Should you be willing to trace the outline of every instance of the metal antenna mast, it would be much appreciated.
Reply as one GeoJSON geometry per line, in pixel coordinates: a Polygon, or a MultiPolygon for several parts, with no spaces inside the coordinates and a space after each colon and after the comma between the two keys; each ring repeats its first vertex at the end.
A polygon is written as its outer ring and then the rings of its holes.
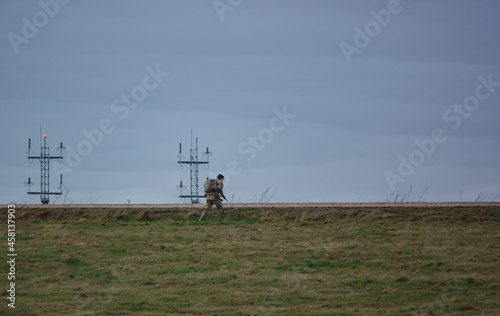
{"type": "MultiPolygon", "coordinates": [[[[190,198],[192,204],[199,204],[199,198],[204,198],[204,195],[199,195],[198,191],[199,187],[198,174],[198,165],[203,164],[209,165],[208,157],[211,153],[208,147],[204,153],[207,157],[207,161],[198,161],[198,138],[196,135],[195,142],[195,147],[190,149],[190,161],[182,161],[182,143],[179,144],[179,164],[190,164],[190,182],[191,190],[190,195],[183,195],[182,192],[183,185],[181,180],[179,187],[181,191],[180,198],[190,198]]],[[[191,143],[192,145],[192,138],[191,143]]]]}
{"type": "Polygon", "coordinates": [[[28,178],[28,190],[27,194],[32,195],[40,195],[41,200],[42,204],[49,204],[49,195],[62,195],[62,173],[60,176],[60,187],[59,185],[60,192],[50,192],[49,178],[50,172],[49,173],[51,159],[63,159],[62,152],[63,148],[63,144],[61,141],[59,148],[60,152],[60,156],[50,156],[49,151],[49,147],[47,147],[46,140],[47,135],[44,133],[43,142],[43,146],[41,146],[41,152],[40,156],[31,156],[31,138],[29,139],[28,150],[28,160],[39,159],[41,166],[41,175],[40,192],[31,192],[31,178],[28,178]]]}

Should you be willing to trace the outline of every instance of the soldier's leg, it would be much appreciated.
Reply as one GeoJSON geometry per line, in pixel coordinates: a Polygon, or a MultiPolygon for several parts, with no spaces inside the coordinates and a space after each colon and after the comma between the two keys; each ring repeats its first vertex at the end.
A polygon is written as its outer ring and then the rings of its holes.
{"type": "Polygon", "coordinates": [[[207,216],[210,209],[213,204],[213,201],[211,201],[207,200],[205,209],[204,210],[202,213],[202,214],[199,221],[203,221],[206,217],[207,216]]]}
{"type": "Polygon", "coordinates": [[[219,211],[222,221],[225,221],[226,220],[224,212],[222,207],[222,203],[219,199],[216,203],[217,210],[219,211]]]}

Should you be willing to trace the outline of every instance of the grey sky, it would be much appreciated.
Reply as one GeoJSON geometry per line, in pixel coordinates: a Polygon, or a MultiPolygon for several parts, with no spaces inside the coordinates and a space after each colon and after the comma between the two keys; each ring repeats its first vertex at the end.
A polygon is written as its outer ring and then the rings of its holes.
{"type": "Polygon", "coordinates": [[[469,200],[497,200],[500,193],[500,59],[500,4],[496,1],[432,0],[337,1],[251,1],[247,0],[191,1],[95,1],[67,0],[13,1],[0,2],[0,68],[1,154],[0,203],[40,203],[39,197],[29,197],[23,184],[30,176],[39,190],[40,162],[28,163],[26,152],[29,137],[35,154],[39,154],[39,128],[47,133],[52,155],[61,140],[67,148],[61,164],[51,164],[51,189],[57,189],[56,170],[63,170],[67,203],[160,203],[179,203],[178,182],[189,183],[189,168],[177,165],[178,143],[182,141],[185,157],[189,153],[191,128],[199,140],[200,149],[211,148],[210,169],[200,168],[200,180],[220,172],[226,175],[226,195],[236,202],[257,202],[268,187],[273,194],[271,202],[368,202],[400,199],[412,189],[410,200],[442,201],[469,200]]]}

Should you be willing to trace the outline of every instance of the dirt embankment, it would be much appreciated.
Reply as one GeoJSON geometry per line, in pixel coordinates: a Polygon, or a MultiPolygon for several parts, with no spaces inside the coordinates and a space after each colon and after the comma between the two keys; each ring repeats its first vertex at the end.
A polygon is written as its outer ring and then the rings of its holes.
{"type": "MultiPolygon", "coordinates": [[[[231,203],[225,202],[223,206],[231,208],[241,208],[245,209],[252,208],[307,208],[351,208],[355,207],[368,208],[412,208],[416,207],[420,208],[427,207],[470,207],[493,206],[500,207],[500,202],[384,202],[362,203],[231,203]]],[[[16,205],[17,208],[48,208],[52,209],[56,208],[71,209],[80,208],[84,209],[95,208],[100,209],[104,208],[109,209],[164,209],[194,209],[203,208],[205,204],[200,204],[112,204],[67,204],[69,205],[60,204],[44,205],[36,204],[16,205]]],[[[8,205],[0,205],[0,208],[7,209],[8,205]]]]}
{"type": "MultiPolygon", "coordinates": [[[[343,220],[368,220],[381,221],[385,220],[400,221],[500,221],[500,203],[359,203],[353,204],[309,203],[307,204],[224,204],[226,215],[230,218],[248,219],[262,222],[269,221],[304,222],[323,222],[343,220]]],[[[16,221],[62,221],[67,222],[84,221],[103,222],[131,221],[160,221],[193,220],[200,216],[203,205],[177,204],[165,205],[52,205],[46,206],[32,205],[16,206],[16,221]]],[[[8,212],[0,212],[0,221],[6,221],[8,212]]],[[[215,209],[210,213],[218,215],[215,209]]]]}

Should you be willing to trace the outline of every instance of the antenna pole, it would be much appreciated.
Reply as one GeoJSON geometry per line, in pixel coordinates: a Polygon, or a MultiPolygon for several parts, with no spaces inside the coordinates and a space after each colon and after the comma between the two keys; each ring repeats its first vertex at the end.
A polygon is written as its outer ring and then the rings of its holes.
{"type": "MultiPolygon", "coordinates": [[[[50,159],[63,159],[62,152],[63,147],[61,142],[61,156],[50,156],[50,151],[48,146],[47,148],[47,136],[45,133],[43,136],[43,146],[41,146],[40,156],[31,156],[31,139],[29,139],[28,154],[28,159],[37,159],[41,162],[40,188],[40,192],[31,192],[31,178],[28,179],[28,190],[27,194],[32,195],[40,195],[41,203],[44,204],[49,204],[49,195],[62,195],[62,173],[60,176],[60,192],[50,192],[50,159]]],[[[40,137],[42,135],[40,129],[40,137]]]]}
{"type": "Polygon", "coordinates": [[[190,195],[182,195],[182,181],[179,187],[181,190],[181,195],[178,196],[181,198],[190,198],[192,204],[199,204],[199,198],[205,198],[205,196],[198,193],[199,189],[198,172],[198,168],[200,164],[209,164],[208,159],[208,154],[212,154],[207,150],[207,161],[199,161],[198,156],[198,136],[195,137],[195,146],[193,149],[192,130],[191,131],[191,139],[190,160],[186,161],[182,161],[181,156],[181,152],[182,144],[179,145],[180,150],[179,155],[179,164],[190,164],[190,184],[191,188],[190,195]]]}

